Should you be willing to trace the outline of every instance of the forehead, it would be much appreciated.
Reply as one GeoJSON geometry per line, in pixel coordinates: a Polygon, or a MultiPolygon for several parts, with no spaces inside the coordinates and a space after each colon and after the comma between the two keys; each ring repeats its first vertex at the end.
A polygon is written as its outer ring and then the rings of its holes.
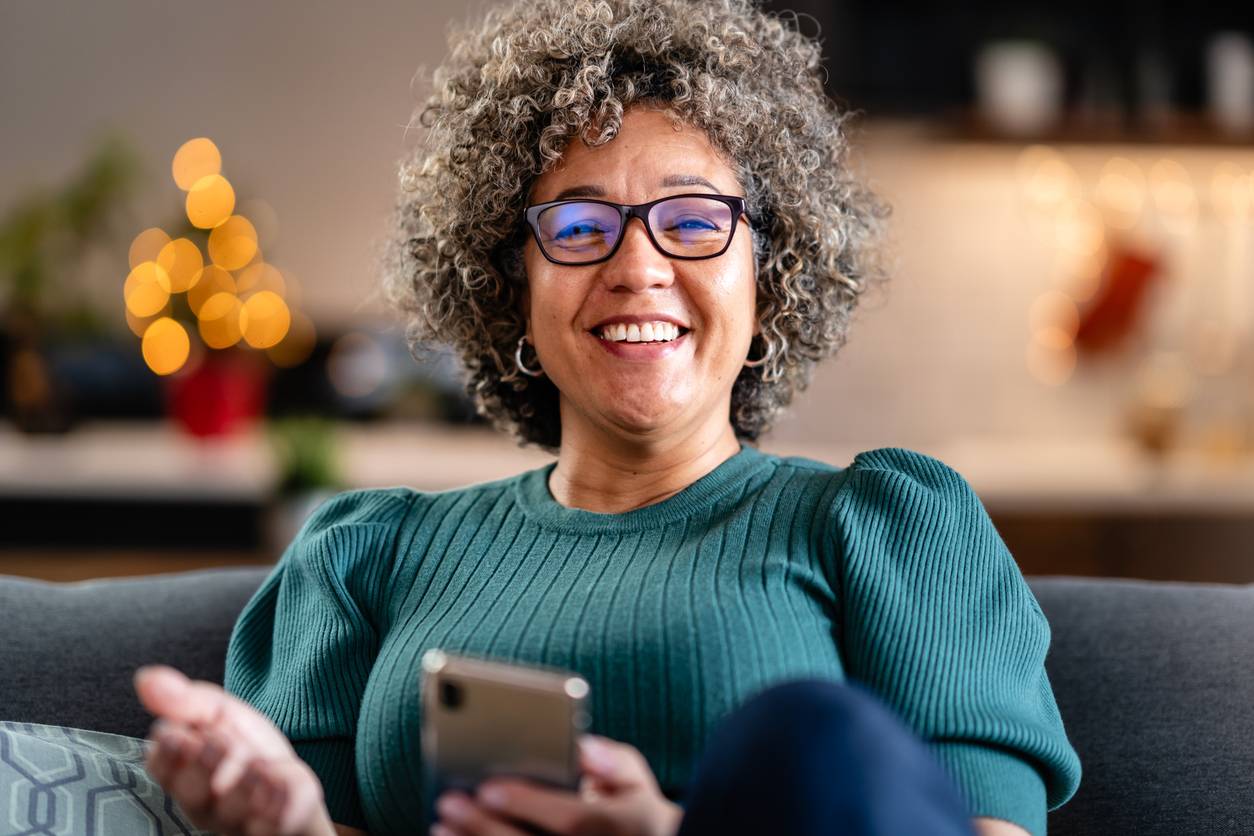
{"type": "Polygon", "coordinates": [[[735,173],[702,130],[686,123],[675,121],[668,113],[638,105],[625,113],[615,139],[598,146],[589,146],[577,138],[571,139],[557,165],[536,178],[531,189],[532,202],[551,200],[559,192],[572,186],[594,186],[610,197],[639,199],[642,191],[657,189],[669,177],[674,183],[681,176],[706,179],[723,193],[741,194],[735,173]]]}

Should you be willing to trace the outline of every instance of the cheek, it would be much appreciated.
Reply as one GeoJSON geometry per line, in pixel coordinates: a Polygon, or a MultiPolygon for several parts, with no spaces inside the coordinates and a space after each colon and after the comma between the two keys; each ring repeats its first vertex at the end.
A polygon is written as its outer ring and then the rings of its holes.
{"type": "Polygon", "coordinates": [[[740,343],[747,344],[757,329],[756,299],[757,295],[751,264],[742,269],[724,272],[708,277],[704,285],[703,315],[708,318],[710,331],[718,336],[718,341],[723,349],[739,348],[740,343]]]}

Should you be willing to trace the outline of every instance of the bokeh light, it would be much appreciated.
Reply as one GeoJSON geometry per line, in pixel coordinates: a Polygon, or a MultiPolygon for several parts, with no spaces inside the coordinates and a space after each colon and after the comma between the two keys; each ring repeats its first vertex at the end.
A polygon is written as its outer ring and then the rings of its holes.
{"type": "Polygon", "coordinates": [[[267,354],[276,365],[283,368],[292,368],[304,362],[311,355],[316,343],[316,330],[310,318],[297,311],[291,311],[291,323],[286,335],[277,345],[267,349],[267,354]]]}
{"type": "Polygon", "coordinates": [[[1128,158],[1115,156],[1108,160],[1102,168],[1095,188],[1094,197],[1097,204],[1106,210],[1108,223],[1123,229],[1130,229],[1136,226],[1140,218],[1145,201],[1146,184],[1144,174],[1139,166],[1128,158]]]}
{"type": "Polygon", "coordinates": [[[210,232],[208,246],[209,256],[213,263],[227,270],[238,270],[249,264],[258,253],[258,240],[256,230],[248,219],[239,215],[233,215],[210,232]]]}
{"type": "Polygon", "coordinates": [[[187,294],[188,304],[194,314],[199,318],[204,302],[217,293],[236,294],[236,282],[231,273],[215,265],[210,264],[205,266],[198,280],[189,290],[187,294]]]}
{"type": "Polygon", "coordinates": [[[1034,332],[1034,337],[1027,346],[1026,363],[1029,373],[1040,383],[1051,386],[1061,386],[1069,380],[1074,372],[1077,361],[1077,354],[1073,343],[1062,340],[1065,335],[1060,329],[1046,330],[1034,332]]]}
{"type": "Polygon", "coordinates": [[[185,191],[191,190],[195,184],[203,178],[221,173],[221,155],[216,145],[205,136],[186,141],[175,154],[172,164],[172,176],[179,188],[185,191]]]}
{"type": "Polygon", "coordinates": [[[199,229],[211,229],[220,225],[230,217],[235,207],[235,192],[229,181],[220,175],[215,174],[200,178],[186,195],[185,208],[188,220],[199,229]]]}
{"type": "Polygon", "coordinates": [[[1056,218],[1055,241],[1058,247],[1075,258],[1084,258],[1100,250],[1105,243],[1105,226],[1101,212],[1092,204],[1084,200],[1074,200],[1060,205],[1056,218]]]}
{"type": "Polygon", "coordinates": [[[169,317],[161,317],[153,322],[144,333],[142,341],[142,353],[146,363],[152,371],[159,375],[169,375],[181,368],[187,360],[190,349],[190,342],[187,332],[178,322],[169,317]]]}
{"type": "Polygon", "coordinates": [[[1217,213],[1226,220],[1243,222],[1254,209],[1254,175],[1248,174],[1242,169],[1230,161],[1222,161],[1216,167],[1211,180],[1210,198],[1217,213]]]}
{"type": "Polygon", "coordinates": [[[151,317],[164,308],[170,299],[170,282],[165,270],[156,262],[146,261],[132,269],[124,283],[123,292],[126,309],[137,317],[151,317]]]}
{"type": "Polygon", "coordinates": [[[243,299],[247,299],[250,295],[263,291],[268,291],[276,294],[281,297],[285,296],[286,283],[281,272],[270,263],[263,261],[256,261],[239,272],[236,282],[237,286],[236,292],[243,299]]]}
{"type": "Polygon", "coordinates": [[[1198,206],[1197,195],[1188,171],[1178,162],[1169,158],[1161,158],[1151,167],[1149,175],[1150,188],[1154,203],[1166,227],[1177,234],[1191,231],[1197,219],[1198,206]]]}
{"type": "Polygon", "coordinates": [[[203,304],[198,314],[198,330],[203,341],[211,348],[221,349],[229,347],[239,342],[242,336],[240,325],[240,311],[242,306],[238,297],[231,293],[219,292],[209,297],[203,304]]]}
{"type": "Polygon", "coordinates": [[[170,316],[172,313],[172,306],[168,302],[163,308],[151,316],[141,317],[134,315],[129,308],[124,307],[126,320],[128,327],[136,337],[142,337],[150,325],[157,319],[164,316],[170,316]]]}
{"type": "Polygon", "coordinates": [[[182,293],[188,291],[198,280],[204,265],[203,257],[198,247],[187,238],[180,238],[171,241],[162,248],[156,261],[164,270],[168,278],[170,293],[182,293]]]}
{"type": "Polygon", "coordinates": [[[1058,291],[1047,291],[1039,296],[1033,303],[1029,311],[1029,326],[1034,333],[1049,328],[1057,328],[1068,334],[1070,340],[1077,333],[1079,325],[1079,312],[1074,300],[1068,294],[1058,291]]]}
{"type": "Polygon", "coordinates": [[[1031,205],[1043,210],[1048,210],[1066,201],[1076,199],[1080,192],[1079,177],[1071,165],[1056,151],[1045,146],[1034,145],[1027,148],[1022,152],[1016,166],[1019,182],[1025,196],[1031,205]]]}
{"type": "Polygon", "coordinates": [[[216,145],[205,136],[186,141],[175,154],[170,169],[177,186],[186,192],[185,207],[188,222],[209,234],[204,252],[189,238],[173,238],[158,226],[146,229],[133,238],[128,253],[129,273],[123,287],[127,327],[141,339],[145,361],[156,374],[167,375],[202,357],[206,349],[227,349],[243,341],[251,348],[265,351],[276,365],[290,367],[304,362],[315,349],[316,333],[311,319],[294,308],[298,289],[290,277],[264,259],[259,232],[269,241],[278,234],[278,218],[270,204],[256,196],[240,203],[233,184],[222,173],[222,156],[216,145]],[[178,323],[176,295],[184,292],[201,340],[190,340],[191,326],[178,323]]]}
{"type": "Polygon", "coordinates": [[[135,237],[130,246],[128,256],[128,263],[132,269],[146,261],[156,261],[161,250],[170,240],[169,234],[156,226],[145,230],[135,237]]]}
{"type": "Polygon", "coordinates": [[[257,349],[266,349],[277,345],[287,333],[291,322],[290,312],[282,297],[272,291],[264,290],[252,295],[244,302],[239,315],[239,327],[247,344],[257,349]]]}
{"type": "Polygon", "coordinates": [[[388,376],[388,356],[383,347],[369,335],[358,332],[349,332],[337,339],[329,351],[327,362],[327,373],[333,387],[343,396],[353,398],[365,397],[372,394],[384,383],[388,376]]]}

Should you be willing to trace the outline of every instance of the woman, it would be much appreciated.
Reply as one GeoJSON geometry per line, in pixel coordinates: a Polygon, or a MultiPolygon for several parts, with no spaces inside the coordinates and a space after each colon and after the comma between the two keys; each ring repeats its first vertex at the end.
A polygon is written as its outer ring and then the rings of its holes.
{"type": "Polygon", "coordinates": [[[583,741],[580,794],[503,780],[439,799],[434,834],[604,833],[1044,833],[1045,813],[1074,794],[1080,773],[1043,668],[1049,625],[968,483],[940,461],[896,447],[860,453],[848,468],[766,455],[749,446],[808,379],[815,363],[839,349],[859,295],[881,277],[874,253],[883,208],[849,174],[841,116],[821,92],[818,45],[740,0],[536,0],[495,11],[459,37],[423,112],[429,142],[403,169],[391,295],[411,315],[413,341],[443,340],[458,349],[480,410],[521,440],[556,451],[556,464],[494,483],[432,495],[401,488],[343,493],[316,511],[241,616],[231,640],[225,691],[165,669],[142,671],[136,687],[159,721],[149,769],[203,826],[236,833],[408,833],[425,825],[416,674],[429,646],[579,670],[592,684],[594,732],[583,741]]]}

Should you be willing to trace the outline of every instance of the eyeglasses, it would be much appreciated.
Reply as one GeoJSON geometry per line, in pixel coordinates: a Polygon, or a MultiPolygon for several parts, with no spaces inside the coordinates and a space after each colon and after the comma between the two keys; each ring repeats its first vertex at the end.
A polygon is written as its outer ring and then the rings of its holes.
{"type": "Polygon", "coordinates": [[[591,199],[561,200],[529,206],[525,211],[525,219],[546,259],[559,265],[586,265],[606,261],[614,255],[622,241],[628,220],[633,217],[640,218],[654,247],[668,257],[691,260],[713,258],[723,254],[730,247],[739,217],[743,214],[751,224],[744,197],[710,194],[680,194],[637,205],[626,205],[591,199]]]}

